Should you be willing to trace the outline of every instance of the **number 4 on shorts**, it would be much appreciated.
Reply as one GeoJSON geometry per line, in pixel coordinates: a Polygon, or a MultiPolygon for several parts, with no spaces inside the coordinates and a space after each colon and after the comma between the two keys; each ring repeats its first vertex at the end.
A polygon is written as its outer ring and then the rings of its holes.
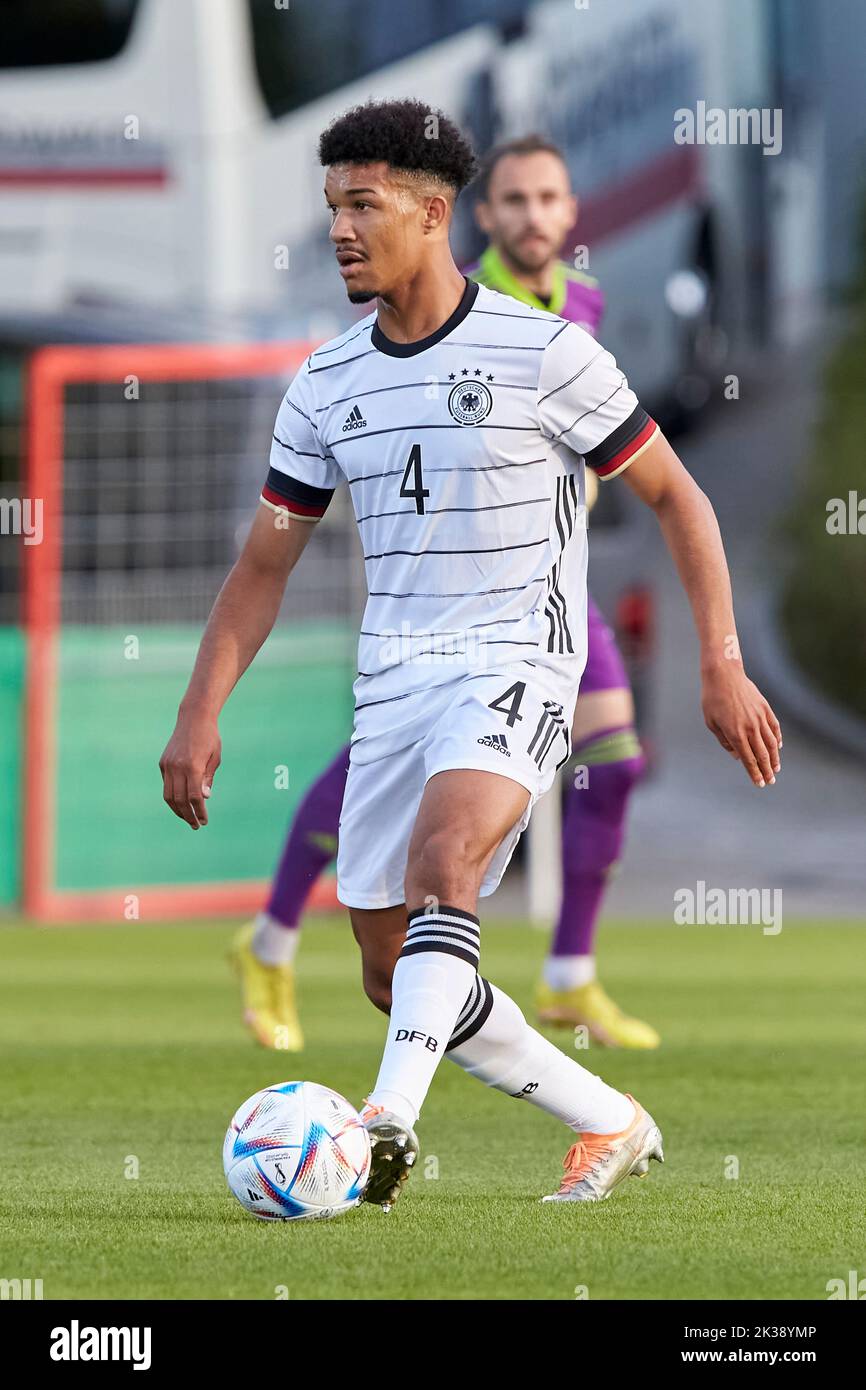
{"type": "Polygon", "coordinates": [[[505,714],[507,726],[512,727],[518,721],[524,718],[518,711],[526,688],[525,682],[519,681],[510,686],[505,692],[487,706],[493,710],[505,714]],[[505,703],[510,700],[510,704],[505,703]]]}

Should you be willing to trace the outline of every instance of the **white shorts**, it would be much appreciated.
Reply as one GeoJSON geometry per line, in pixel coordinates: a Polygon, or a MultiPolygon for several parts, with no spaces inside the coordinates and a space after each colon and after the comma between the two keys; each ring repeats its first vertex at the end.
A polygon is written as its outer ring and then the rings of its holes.
{"type": "Polygon", "coordinates": [[[347,906],[379,910],[405,901],[404,881],[409,843],[426,782],[437,773],[450,769],[475,769],[504,775],[529,790],[530,800],[524,814],[503,839],[490,862],[479,893],[484,896],[493,892],[500,882],[536,800],[552,786],[557,770],[570,756],[572,719],[577,692],[577,683],[566,685],[549,671],[522,664],[514,668],[465,676],[424,694],[424,719],[416,728],[414,741],[406,743],[404,730],[396,740],[387,729],[353,746],[339,827],[337,867],[337,898],[347,906]]]}

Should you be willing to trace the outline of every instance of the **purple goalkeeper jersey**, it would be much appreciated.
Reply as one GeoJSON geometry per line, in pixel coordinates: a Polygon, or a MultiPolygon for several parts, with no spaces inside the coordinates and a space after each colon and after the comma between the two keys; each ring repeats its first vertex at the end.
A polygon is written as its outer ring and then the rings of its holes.
{"type": "Polygon", "coordinates": [[[595,337],[604,311],[604,297],[597,280],[560,260],[554,264],[552,292],[547,304],[512,275],[493,246],[488,246],[478,262],[463,269],[466,275],[493,290],[507,295],[529,305],[558,315],[575,323],[595,337]]]}

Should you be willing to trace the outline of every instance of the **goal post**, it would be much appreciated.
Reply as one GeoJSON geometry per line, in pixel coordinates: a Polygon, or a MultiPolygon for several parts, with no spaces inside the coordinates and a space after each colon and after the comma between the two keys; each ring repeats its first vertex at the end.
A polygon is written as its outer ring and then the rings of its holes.
{"type": "MultiPolygon", "coordinates": [[[[23,776],[23,907],[35,921],[148,919],[252,911],[261,906],[290,815],[312,779],[349,737],[358,605],[363,579],[347,498],[333,506],[319,528],[321,543],[302,558],[275,628],[223,715],[224,763],[217,775],[208,829],[194,833],[171,816],[162,802],[157,762],[174,720],[205,619],[255,511],[281,394],[313,345],[296,342],[229,345],[134,344],[45,347],[30,359],[27,387],[27,495],[41,506],[41,542],[24,546],[24,614],[26,658],[23,776]]],[[[335,902],[332,886],[319,893],[320,901],[335,902]]]]}

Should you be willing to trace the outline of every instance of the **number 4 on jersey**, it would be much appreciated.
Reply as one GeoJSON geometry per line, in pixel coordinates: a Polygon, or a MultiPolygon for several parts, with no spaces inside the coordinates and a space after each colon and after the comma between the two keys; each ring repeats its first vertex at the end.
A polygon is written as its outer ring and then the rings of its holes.
{"type": "Polygon", "coordinates": [[[425,513],[424,499],[430,496],[429,491],[423,487],[421,456],[421,444],[414,444],[411,449],[404,473],[400,489],[400,497],[414,499],[416,506],[416,513],[420,515],[425,513]],[[410,471],[412,471],[414,486],[410,488],[409,483],[410,471]]]}

